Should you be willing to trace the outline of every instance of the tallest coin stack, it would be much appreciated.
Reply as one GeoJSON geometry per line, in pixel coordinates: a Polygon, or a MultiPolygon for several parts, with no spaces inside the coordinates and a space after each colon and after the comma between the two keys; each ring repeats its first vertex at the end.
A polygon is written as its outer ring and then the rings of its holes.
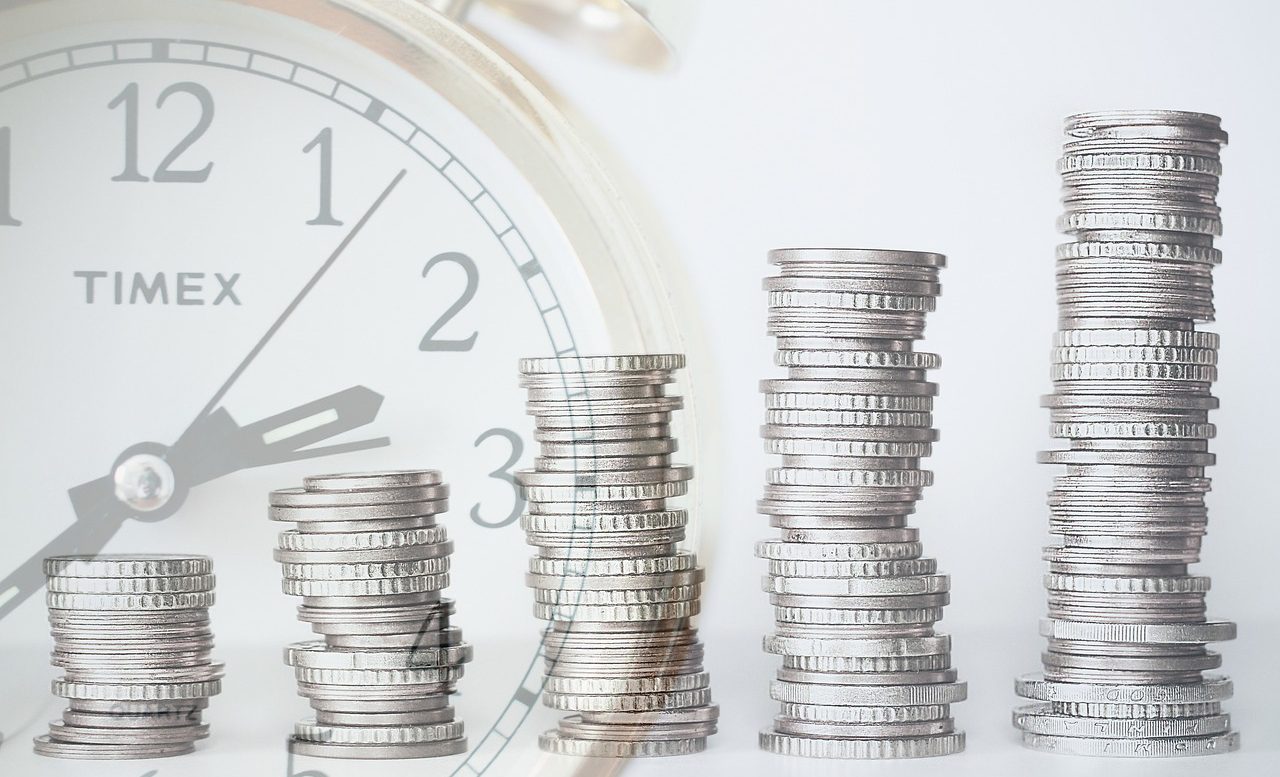
{"type": "Polygon", "coordinates": [[[1197,562],[1206,524],[1207,466],[1214,462],[1206,441],[1215,433],[1207,413],[1218,406],[1209,389],[1216,378],[1217,335],[1195,329],[1214,315],[1210,272],[1222,259],[1212,240],[1222,232],[1216,198],[1224,133],[1217,117],[1184,111],[1087,113],[1067,118],[1065,152],[1059,164],[1064,184],[1062,230],[1075,239],[1058,249],[1059,327],[1053,349],[1053,393],[1043,402],[1051,411],[1051,435],[1068,441],[1067,449],[1043,453],[1041,461],[1068,467],[1050,494],[1050,530],[1061,542],[1046,549],[1049,613],[1040,630],[1048,640],[1041,674],[1018,678],[1017,693],[1038,702],[1015,710],[1014,721],[1029,748],[1075,754],[1125,756],[1201,755],[1232,750],[1239,745],[1220,703],[1232,694],[1229,679],[1202,673],[1219,667],[1220,659],[1205,643],[1234,638],[1235,624],[1206,619],[1205,598],[1210,579],[1189,574],[1188,565],[1197,562]]]}

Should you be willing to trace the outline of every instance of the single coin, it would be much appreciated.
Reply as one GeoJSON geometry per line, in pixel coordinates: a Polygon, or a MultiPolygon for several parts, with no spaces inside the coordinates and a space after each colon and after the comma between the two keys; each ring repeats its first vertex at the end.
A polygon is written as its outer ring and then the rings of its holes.
{"type": "Polygon", "coordinates": [[[123,611],[149,611],[209,608],[215,603],[215,594],[212,590],[174,593],[113,594],[79,593],[60,593],[52,591],[46,594],[46,602],[49,609],[62,610],[123,611]]]}
{"type": "Polygon", "coordinates": [[[565,737],[558,730],[546,731],[538,737],[541,750],[552,753],[582,757],[628,758],[637,757],[685,755],[704,751],[707,738],[664,740],[628,740],[616,741],[565,737]]]}
{"type": "Polygon", "coordinates": [[[1151,739],[1131,739],[1054,736],[1028,732],[1023,732],[1023,746],[1037,750],[1075,755],[1121,757],[1156,757],[1195,756],[1231,752],[1239,748],[1239,734],[1235,732],[1210,736],[1151,739]]]}
{"type": "Polygon", "coordinates": [[[906,559],[918,558],[923,550],[922,544],[917,542],[871,543],[860,544],[846,543],[795,543],[767,540],[756,543],[756,557],[772,560],[799,561],[852,561],[906,559]]]}
{"type": "Polygon", "coordinates": [[[766,729],[759,734],[760,748],[781,755],[858,760],[933,757],[956,753],[964,750],[964,733],[954,733],[923,737],[911,737],[876,739],[836,739],[786,734],[766,729]]]}
{"type": "Polygon", "coordinates": [[[593,622],[597,621],[612,622],[649,621],[690,618],[701,610],[698,599],[665,603],[624,605],[591,605],[534,603],[534,616],[544,620],[566,620],[580,622],[593,622]]]}
{"type": "Polygon", "coordinates": [[[698,598],[701,591],[700,584],[690,585],[642,589],[609,589],[539,588],[534,590],[534,599],[536,603],[563,606],[579,605],[595,607],[610,606],[654,605],[690,601],[698,598]]]}
{"type": "Polygon", "coordinates": [[[706,671],[688,674],[664,676],[638,677],[568,677],[552,676],[546,677],[543,688],[545,692],[555,694],[581,695],[620,694],[632,695],[641,694],[653,694],[688,691],[710,687],[710,676],[706,671]]]}
{"type": "Polygon", "coordinates": [[[832,597],[904,596],[927,595],[949,592],[950,580],[949,575],[914,575],[916,576],[826,578],[767,576],[762,579],[762,587],[766,592],[786,595],[832,597]]]}
{"type": "Polygon", "coordinates": [[[601,725],[623,725],[632,726],[655,725],[670,725],[696,723],[714,723],[719,717],[719,706],[714,704],[680,709],[633,712],[613,712],[607,711],[585,712],[575,717],[586,723],[601,725]]]}
{"type": "Polygon", "coordinates": [[[333,533],[317,532],[300,532],[296,530],[287,530],[278,535],[278,549],[285,551],[339,552],[411,547],[437,544],[447,539],[447,532],[444,526],[427,527],[394,531],[333,533]]]}
{"type": "Polygon", "coordinates": [[[433,502],[449,497],[449,486],[440,484],[382,489],[374,491],[364,490],[352,491],[324,490],[301,488],[278,489],[269,493],[269,504],[274,507],[323,509],[339,507],[357,507],[387,504],[433,502]]]}
{"type": "Polygon", "coordinates": [[[455,711],[452,707],[447,706],[437,709],[379,713],[373,712],[351,712],[316,710],[315,720],[317,725],[322,726],[336,725],[343,726],[392,726],[396,727],[434,724],[454,721],[455,711]]]}
{"type": "Polygon", "coordinates": [[[322,527],[322,531],[335,532],[345,530],[333,527],[338,525],[355,524],[351,531],[378,531],[406,527],[375,525],[364,525],[368,522],[400,520],[439,515],[448,510],[448,498],[441,499],[365,505],[310,507],[298,507],[271,505],[268,509],[268,516],[271,520],[298,523],[304,527],[316,525],[322,527]]]}
{"type": "Polygon", "coordinates": [[[387,596],[441,591],[449,585],[450,577],[448,573],[441,573],[393,578],[310,580],[282,579],[283,593],[296,596],[346,598],[368,596],[387,596]]]}
{"type": "Polygon", "coordinates": [[[356,745],[392,745],[455,740],[463,735],[464,727],[462,722],[454,721],[432,724],[389,726],[382,725],[360,726],[326,725],[316,723],[314,719],[297,722],[294,727],[294,738],[300,741],[356,745]]]}
{"type": "Polygon", "coordinates": [[[362,670],[413,669],[431,667],[450,666],[471,661],[473,650],[470,644],[461,644],[447,647],[405,651],[401,650],[378,651],[332,650],[322,640],[293,643],[284,649],[285,664],[313,669],[362,670]]]}
{"type": "Polygon", "coordinates": [[[288,747],[289,752],[298,755],[331,758],[366,760],[382,759],[398,760],[402,759],[439,757],[459,754],[467,752],[467,740],[462,737],[451,740],[419,742],[396,744],[345,744],[303,741],[294,737],[289,740],[288,747]]]}
{"type": "Polygon", "coordinates": [[[822,685],[777,680],[770,683],[770,697],[777,701],[805,704],[864,706],[890,705],[895,706],[909,706],[947,704],[963,701],[967,696],[967,684],[962,682],[945,682],[936,684],[916,685],[822,685]]]}
{"type": "Polygon", "coordinates": [[[774,730],[780,734],[829,738],[846,738],[869,739],[908,737],[921,737],[952,733],[954,729],[954,721],[949,718],[918,722],[886,723],[830,723],[799,720],[780,715],[774,717],[774,730]]]}
{"type": "Polygon", "coordinates": [[[308,476],[302,480],[307,491],[374,491],[405,488],[417,488],[440,485],[444,482],[442,474],[435,470],[403,470],[360,473],[339,473],[308,476]]]}
{"type": "Polygon", "coordinates": [[[780,705],[782,716],[792,720],[843,725],[905,723],[943,720],[950,716],[949,704],[931,705],[898,705],[859,706],[806,704],[784,702],[780,705]]]}
{"type": "Polygon", "coordinates": [[[684,354],[641,354],[637,355],[582,356],[574,355],[552,358],[527,358],[519,360],[518,369],[523,374],[544,374],[609,372],[635,372],[672,371],[684,368],[685,360],[684,354]]]}
{"type": "Polygon", "coordinates": [[[857,657],[911,656],[930,655],[948,652],[950,648],[950,636],[940,635],[912,637],[888,637],[860,639],[855,637],[806,637],[786,636],[780,635],[765,635],[763,642],[765,652],[777,654],[792,655],[857,657]]]}
{"type": "Polygon", "coordinates": [[[1182,737],[1194,737],[1226,733],[1230,728],[1230,716],[1222,714],[1189,718],[1091,719],[1052,713],[1051,704],[1033,704],[1016,708],[1013,713],[1013,724],[1024,732],[1048,735],[1118,739],[1148,739],[1182,737]]]}
{"type": "Polygon", "coordinates": [[[577,712],[594,712],[598,711],[627,712],[666,710],[704,706],[711,702],[711,691],[708,687],[686,691],[678,691],[643,694],[623,694],[583,695],[544,693],[542,698],[545,705],[553,709],[577,712]]]}
{"type": "Polygon", "coordinates": [[[767,569],[769,575],[788,578],[861,578],[902,577],[935,574],[937,569],[936,559],[927,558],[862,561],[816,561],[794,560],[768,560],[767,569]]]}
{"type": "Polygon", "coordinates": [[[819,672],[785,668],[777,669],[777,679],[784,682],[817,685],[866,686],[919,685],[946,683],[955,683],[957,676],[957,670],[953,668],[927,671],[910,671],[865,673],[819,672]]]}
{"type": "Polygon", "coordinates": [[[73,555],[48,557],[43,562],[43,570],[46,576],[103,577],[124,577],[129,578],[152,577],[176,577],[209,574],[213,571],[210,557],[157,554],[100,554],[96,555],[73,555]]]}
{"type": "Polygon", "coordinates": [[[875,673],[931,671],[950,668],[951,659],[948,653],[925,656],[891,657],[867,657],[813,656],[783,655],[783,668],[812,672],[851,673],[875,673]]]}
{"type": "Polygon", "coordinates": [[[1053,639],[1104,642],[1154,643],[1205,643],[1232,640],[1236,635],[1236,623],[1222,621],[1211,621],[1200,623],[1173,623],[1163,624],[1091,622],[1044,619],[1040,623],[1040,635],[1053,639]]]}
{"type": "Polygon", "coordinates": [[[118,684],[84,683],[55,679],[52,683],[52,693],[56,696],[72,699],[86,699],[102,701],[132,701],[143,702],[176,701],[213,696],[221,692],[221,681],[216,679],[207,681],[143,684],[118,684]]]}
{"type": "Polygon", "coordinates": [[[352,670],[346,669],[309,668],[295,666],[294,673],[298,682],[313,685],[338,686],[388,686],[436,685],[456,682],[463,674],[462,665],[454,666],[434,666],[405,669],[352,670]]]}
{"type": "Polygon", "coordinates": [[[697,738],[706,738],[716,733],[718,724],[714,721],[677,724],[648,724],[633,726],[619,724],[601,725],[583,722],[579,714],[561,719],[558,724],[558,730],[561,735],[568,738],[615,742],[620,741],[636,742],[641,741],[665,741],[697,738]]]}
{"type": "Polygon", "coordinates": [[[1015,682],[1015,690],[1020,696],[1041,701],[1099,703],[1148,704],[1174,704],[1215,702],[1230,698],[1234,692],[1232,682],[1224,676],[1207,675],[1198,683],[1124,685],[1049,681],[1038,675],[1020,676],[1015,682]]]}
{"type": "Polygon", "coordinates": [[[211,574],[170,577],[116,578],[55,576],[47,578],[46,589],[51,592],[85,594],[110,594],[114,595],[184,593],[212,591],[215,585],[215,577],[211,574]]]}
{"type": "Polygon", "coordinates": [[[77,743],[57,741],[45,734],[34,739],[34,751],[40,755],[69,759],[98,760],[127,760],[164,757],[189,754],[195,751],[194,743],[189,742],[174,744],[146,744],[112,745],[77,743]]]}
{"type": "Polygon", "coordinates": [[[545,575],[554,577],[598,575],[606,576],[619,575],[651,575],[685,571],[695,568],[697,564],[696,555],[682,551],[670,556],[627,558],[600,558],[554,559],[534,557],[529,560],[529,573],[536,575],[545,575]]]}
{"type": "Polygon", "coordinates": [[[140,745],[148,746],[172,744],[179,745],[206,738],[209,734],[209,726],[205,724],[188,725],[172,727],[151,727],[144,729],[98,728],[69,725],[61,721],[52,721],[49,725],[49,736],[55,741],[62,743],[78,743],[83,744],[129,746],[140,745]]]}

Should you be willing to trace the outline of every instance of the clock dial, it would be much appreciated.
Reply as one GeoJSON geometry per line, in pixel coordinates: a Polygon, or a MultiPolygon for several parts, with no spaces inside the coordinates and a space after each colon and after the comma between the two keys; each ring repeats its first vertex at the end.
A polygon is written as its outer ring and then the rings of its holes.
{"type": "MultiPolygon", "coordinates": [[[[24,665],[38,666],[47,648],[37,559],[52,552],[180,550],[212,554],[220,567],[215,629],[229,656],[229,689],[211,711],[213,731],[256,703],[251,682],[236,683],[236,670],[284,689],[290,674],[279,662],[278,647],[309,635],[280,591],[264,494],[319,471],[428,467],[443,469],[454,495],[447,521],[457,546],[451,595],[458,601],[458,621],[478,647],[458,700],[474,748],[466,768],[484,771],[536,705],[538,631],[522,584],[528,550],[516,522],[523,506],[511,475],[534,450],[514,370],[519,356],[597,352],[637,347],[635,311],[621,298],[604,307],[564,217],[525,165],[466,109],[401,64],[407,52],[379,50],[286,15],[232,2],[122,3],[109,14],[92,4],[48,2],[10,9],[0,44],[0,325],[10,414],[2,450],[9,540],[0,552],[0,628],[24,665]]],[[[283,698],[263,707],[245,751],[197,754],[210,771],[269,749],[282,758],[284,737],[305,704],[282,689],[283,698]]],[[[42,677],[5,678],[6,697],[26,700],[0,722],[8,739],[56,709],[42,677]]],[[[461,768],[461,756],[418,767],[434,774],[461,768]]],[[[334,28],[329,3],[301,3],[334,28]]]]}

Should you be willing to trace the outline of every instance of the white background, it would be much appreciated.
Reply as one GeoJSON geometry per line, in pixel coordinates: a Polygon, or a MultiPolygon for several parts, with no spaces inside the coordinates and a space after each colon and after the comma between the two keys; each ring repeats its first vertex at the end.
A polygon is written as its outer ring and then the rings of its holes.
{"type": "MultiPolygon", "coordinates": [[[[1266,2],[859,2],[848,0],[668,0],[685,7],[692,21],[677,72],[653,76],[602,63],[487,15],[481,20],[539,71],[591,123],[661,217],[694,293],[716,363],[718,384],[703,394],[698,414],[719,414],[722,434],[694,464],[719,468],[725,483],[702,556],[709,572],[701,625],[722,723],[706,755],[629,765],[627,772],[644,775],[696,769],[710,775],[913,774],[1092,774],[1264,774],[1280,749],[1280,679],[1272,668],[1280,633],[1272,590],[1280,533],[1271,505],[1273,359],[1270,334],[1277,281],[1272,181],[1280,181],[1280,159],[1270,147],[1280,115],[1275,92],[1277,12],[1266,2]],[[1240,622],[1241,639],[1220,647],[1238,695],[1228,706],[1243,737],[1244,751],[1206,761],[1133,763],[1043,755],[1022,750],[1009,723],[1014,675],[1039,669],[1037,622],[1044,609],[1040,547],[1047,541],[1044,499],[1053,469],[1033,463],[1035,451],[1048,445],[1047,416],[1036,400],[1049,389],[1047,350],[1054,324],[1053,255],[1061,118],[1073,111],[1128,107],[1173,107],[1219,113],[1232,136],[1222,194],[1226,262],[1216,275],[1222,349],[1211,530],[1200,571],[1214,576],[1210,613],[1240,622]],[[754,508],[767,464],[757,436],[763,412],[756,381],[774,375],[761,285],[768,248],[798,245],[843,245],[940,251],[951,257],[939,310],[931,319],[926,348],[945,357],[936,419],[944,437],[929,465],[938,475],[918,514],[927,549],[953,577],[953,599],[942,627],[954,636],[954,662],[970,686],[970,700],[952,708],[969,738],[965,755],[916,763],[856,765],[774,757],[756,749],[756,732],[777,712],[767,688],[778,659],[760,652],[760,638],[773,625],[752,543],[772,533],[754,508]]],[[[250,738],[279,744],[275,725],[303,709],[279,663],[258,650],[235,681],[244,697],[255,689],[263,707],[221,707],[214,724],[221,748],[250,738]]],[[[143,768],[48,762],[39,774],[142,774],[143,768]]],[[[4,687],[43,694],[44,674],[7,667],[4,687]]],[[[264,597],[258,616],[291,619],[291,601],[264,597]]],[[[468,675],[465,693],[477,699],[496,678],[468,675]]],[[[164,775],[185,773],[177,760],[154,764],[164,775]]],[[[430,774],[429,767],[406,762],[397,774],[430,774]]],[[[494,772],[524,776],[510,759],[494,772]]],[[[275,530],[260,522],[258,550],[275,530]]],[[[23,748],[29,731],[4,746],[23,748]]],[[[545,715],[522,735],[536,735],[545,715]]],[[[256,773],[280,773],[276,762],[256,773]]]]}
{"type": "MultiPolygon", "coordinates": [[[[639,181],[669,228],[698,299],[720,371],[715,403],[698,409],[721,413],[724,492],[711,551],[702,625],[723,722],[708,754],[679,763],[712,774],[921,774],[941,768],[952,774],[1116,774],[1265,773],[1280,746],[1280,719],[1274,560],[1280,544],[1270,476],[1276,463],[1273,342],[1277,258],[1273,234],[1277,153],[1277,11],[1267,2],[856,2],[833,0],[705,0],[697,3],[679,71],[659,77],[604,65],[530,34],[503,31],[502,38],[530,61],[594,124],[639,181]],[[1210,615],[1239,621],[1240,639],[1219,647],[1237,695],[1227,706],[1243,738],[1243,752],[1210,760],[1139,762],[1070,758],[1022,751],[1009,721],[1014,675],[1039,669],[1038,619],[1044,611],[1040,547],[1047,542],[1044,496],[1054,469],[1034,463],[1034,453],[1050,444],[1038,397],[1049,390],[1047,348],[1055,323],[1053,272],[1058,185],[1054,170],[1064,115],[1083,110],[1148,107],[1219,113],[1231,136],[1220,200],[1226,224],[1225,262],[1215,277],[1222,348],[1211,519],[1200,572],[1213,575],[1210,615]],[[968,753],[942,761],[866,766],[771,757],[756,750],[755,733],[777,712],[766,687],[778,660],[758,648],[772,621],[751,545],[771,532],[754,510],[767,462],[756,436],[763,412],[756,381],[773,375],[761,282],[768,248],[797,245],[839,245],[933,250],[949,255],[939,310],[930,320],[926,348],[944,356],[937,418],[943,437],[930,464],[937,477],[918,513],[926,548],[953,577],[953,602],[941,627],[955,636],[954,662],[970,686],[970,701],[952,708],[968,737],[968,753]]],[[[636,774],[662,774],[672,763],[632,765],[636,774]]]]}

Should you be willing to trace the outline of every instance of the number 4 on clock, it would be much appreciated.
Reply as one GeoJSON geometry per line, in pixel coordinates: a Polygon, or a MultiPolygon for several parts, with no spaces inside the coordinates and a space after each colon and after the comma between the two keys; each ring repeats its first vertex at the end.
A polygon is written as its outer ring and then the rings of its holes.
{"type": "Polygon", "coordinates": [[[11,209],[11,172],[12,168],[11,141],[11,127],[0,127],[0,226],[20,226],[21,222],[13,217],[11,209]]]}

